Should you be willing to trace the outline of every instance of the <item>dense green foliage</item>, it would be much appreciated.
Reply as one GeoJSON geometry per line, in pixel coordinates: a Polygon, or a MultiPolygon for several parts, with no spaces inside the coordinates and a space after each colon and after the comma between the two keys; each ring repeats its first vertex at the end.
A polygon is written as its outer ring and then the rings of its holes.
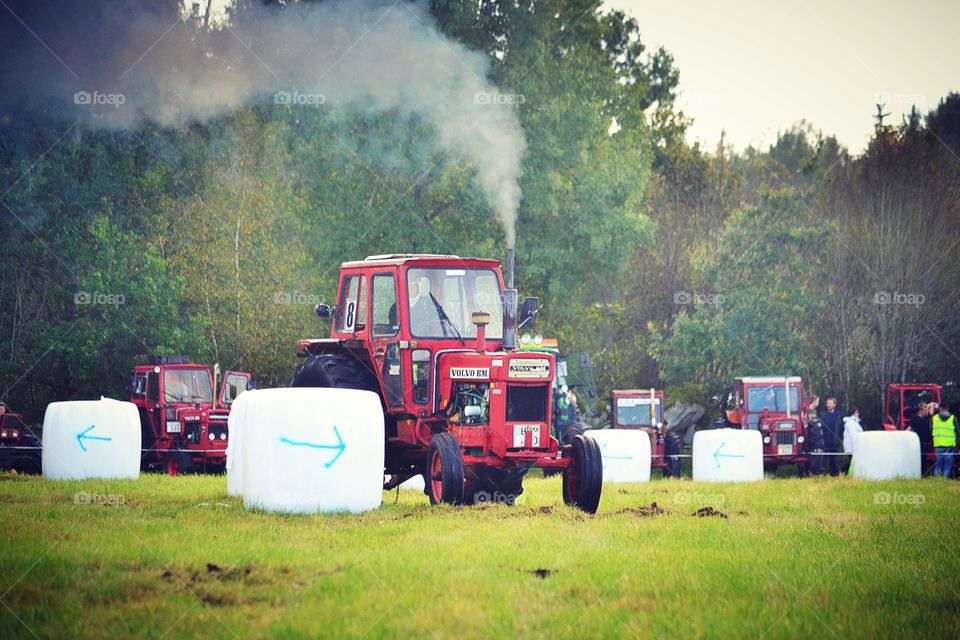
{"type": "MultiPolygon", "coordinates": [[[[714,153],[683,141],[688,118],[673,109],[680,74],[667,51],[646,51],[638,22],[582,0],[547,3],[465,3],[436,0],[430,9],[444,33],[491,57],[491,83],[524,99],[515,106],[527,140],[518,228],[518,284],[523,294],[540,296],[546,306],[539,330],[559,336],[565,348],[592,352],[602,393],[616,387],[667,385],[679,395],[709,398],[741,373],[793,373],[810,377],[815,391],[874,406],[884,383],[899,380],[955,381],[960,337],[956,224],[960,209],[960,163],[956,158],[960,96],[951,95],[922,122],[919,115],[899,128],[881,126],[865,155],[852,159],[836,142],[803,123],[783,133],[770,150],[735,153],[721,143],[714,153]],[[877,292],[922,294],[922,305],[873,304],[877,292]]],[[[377,252],[436,252],[503,257],[503,234],[469,167],[444,153],[428,123],[400,113],[277,105],[265,97],[212,120],[173,130],[146,123],[134,129],[99,130],[51,118],[42,112],[3,114],[0,131],[0,397],[36,421],[50,400],[122,395],[130,365],[152,352],[182,352],[199,361],[253,370],[261,386],[283,385],[291,378],[296,338],[325,332],[312,313],[312,304],[332,297],[339,263],[377,252]]]]}

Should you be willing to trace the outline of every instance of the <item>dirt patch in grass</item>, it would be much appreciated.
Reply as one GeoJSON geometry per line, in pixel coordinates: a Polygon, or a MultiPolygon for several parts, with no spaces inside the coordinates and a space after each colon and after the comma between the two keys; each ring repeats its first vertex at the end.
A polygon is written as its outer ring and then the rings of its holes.
{"type": "Polygon", "coordinates": [[[699,509],[691,515],[698,518],[712,517],[719,517],[723,519],[727,519],[729,517],[726,514],[713,508],[712,506],[706,506],[699,509]]]}
{"type": "Polygon", "coordinates": [[[665,514],[665,510],[656,503],[658,502],[653,502],[648,506],[632,507],[604,515],[601,517],[606,517],[618,515],[632,515],[638,517],[650,517],[665,514]]]}

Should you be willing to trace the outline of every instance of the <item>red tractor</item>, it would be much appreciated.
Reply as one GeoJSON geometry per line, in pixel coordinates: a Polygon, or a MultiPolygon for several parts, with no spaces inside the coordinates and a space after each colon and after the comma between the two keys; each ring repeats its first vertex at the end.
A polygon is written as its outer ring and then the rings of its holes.
{"type": "Polygon", "coordinates": [[[593,514],[599,506],[603,468],[598,445],[588,438],[578,435],[562,446],[551,434],[551,402],[556,363],[554,354],[517,350],[517,294],[512,281],[513,251],[508,252],[508,281],[504,283],[499,261],[446,255],[382,255],[342,264],[336,306],[318,305],[317,314],[332,319],[330,338],[300,340],[297,353],[305,358],[290,386],[366,389],[379,394],[386,415],[385,490],[422,473],[430,503],[468,504],[491,501],[511,503],[522,491],[523,476],[533,467],[563,470],[563,500],[593,514]]]}
{"type": "MultiPolygon", "coordinates": [[[[892,384],[888,385],[885,401],[884,424],[884,430],[906,430],[911,428],[911,420],[917,413],[921,404],[933,404],[938,406],[941,401],[941,385],[921,383],[919,384],[892,384]]],[[[920,441],[924,471],[929,470],[935,462],[935,454],[932,442],[932,433],[929,426],[924,429],[917,428],[920,441]]]]}
{"type": "Polygon", "coordinates": [[[0,416],[0,469],[7,470],[12,470],[22,473],[36,475],[40,474],[42,470],[41,441],[30,433],[21,415],[3,412],[0,416]]]}
{"type": "Polygon", "coordinates": [[[664,404],[664,392],[650,388],[649,390],[614,390],[612,397],[612,418],[611,429],[632,429],[646,431],[650,437],[652,461],[651,468],[660,468],[664,476],[679,476],[679,458],[674,457],[680,454],[681,439],[679,434],[669,433],[663,418],[664,404]]]}
{"type": "Polygon", "coordinates": [[[138,407],[141,424],[143,454],[142,465],[145,470],[159,466],[169,475],[174,476],[195,471],[222,472],[225,468],[228,437],[227,422],[231,403],[240,393],[252,387],[252,375],[244,372],[227,371],[218,397],[213,396],[215,381],[209,367],[190,363],[189,357],[176,355],[171,356],[151,356],[146,365],[135,366],[130,386],[130,401],[138,407]]]}
{"type": "Polygon", "coordinates": [[[765,470],[773,472],[781,464],[796,464],[799,475],[804,476],[808,472],[810,460],[805,448],[806,428],[809,422],[809,399],[805,396],[801,377],[785,377],[767,376],[735,378],[733,389],[724,403],[725,417],[718,426],[759,430],[762,436],[765,470]]]}

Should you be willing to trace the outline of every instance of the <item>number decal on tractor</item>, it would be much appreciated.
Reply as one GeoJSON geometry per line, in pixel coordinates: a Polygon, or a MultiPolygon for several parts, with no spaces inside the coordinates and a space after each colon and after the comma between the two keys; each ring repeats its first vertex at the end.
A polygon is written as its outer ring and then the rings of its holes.
{"type": "Polygon", "coordinates": [[[518,424],[514,426],[513,448],[540,448],[540,425],[524,425],[518,424]],[[526,437],[527,433],[531,434],[530,443],[528,446],[526,437]]]}

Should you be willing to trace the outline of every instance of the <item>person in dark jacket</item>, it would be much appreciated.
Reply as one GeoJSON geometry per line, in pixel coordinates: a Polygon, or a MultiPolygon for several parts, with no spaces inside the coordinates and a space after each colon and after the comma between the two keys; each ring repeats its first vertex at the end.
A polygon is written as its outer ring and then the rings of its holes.
{"type": "Polygon", "coordinates": [[[824,454],[825,444],[825,428],[821,419],[814,416],[810,421],[807,427],[807,441],[811,459],[811,475],[822,475],[826,470],[827,460],[824,454]]]}
{"type": "Polygon", "coordinates": [[[932,465],[929,459],[933,449],[932,444],[931,417],[935,411],[935,404],[921,402],[917,409],[909,419],[909,428],[918,435],[920,443],[922,471],[924,475],[929,474],[932,469],[932,465]]]}
{"type": "Polygon", "coordinates": [[[838,457],[843,439],[843,416],[837,409],[837,401],[835,397],[829,397],[826,401],[826,410],[820,417],[824,427],[824,450],[825,456],[828,460],[831,476],[839,476],[839,462],[838,457]]]}

